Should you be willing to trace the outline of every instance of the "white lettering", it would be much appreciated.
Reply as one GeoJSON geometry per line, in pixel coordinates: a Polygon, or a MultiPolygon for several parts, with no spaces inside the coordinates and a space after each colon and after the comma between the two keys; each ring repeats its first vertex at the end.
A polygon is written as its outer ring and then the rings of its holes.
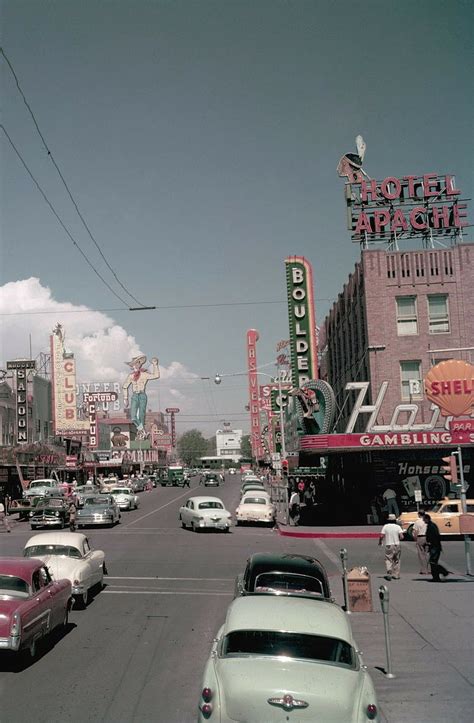
{"type": "Polygon", "coordinates": [[[297,267],[292,267],[292,280],[294,284],[296,284],[303,283],[304,279],[303,270],[297,267]]]}

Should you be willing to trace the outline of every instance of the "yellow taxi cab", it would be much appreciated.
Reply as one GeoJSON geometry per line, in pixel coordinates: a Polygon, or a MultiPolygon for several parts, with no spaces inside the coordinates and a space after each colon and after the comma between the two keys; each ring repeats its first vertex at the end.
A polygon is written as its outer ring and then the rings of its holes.
{"type": "MultiPolygon", "coordinates": [[[[462,513],[461,502],[459,499],[453,499],[446,498],[436,503],[432,509],[427,510],[432,520],[439,528],[440,534],[449,535],[456,535],[460,534],[459,519],[462,513]]],[[[416,511],[401,513],[397,521],[405,533],[405,539],[412,539],[412,527],[418,516],[416,511]]],[[[474,499],[467,499],[467,513],[474,516],[474,499]]]]}

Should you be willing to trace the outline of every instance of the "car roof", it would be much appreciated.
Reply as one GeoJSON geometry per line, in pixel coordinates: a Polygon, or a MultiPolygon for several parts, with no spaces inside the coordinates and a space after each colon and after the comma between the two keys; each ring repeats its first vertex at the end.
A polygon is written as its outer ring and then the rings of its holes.
{"type": "Polygon", "coordinates": [[[208,501],[214,501],[219,502],[225,506],[223,502],[220,498],[212,496],[193,496],[195,497],[191,497],[186,501],[191,501],[199,503],[201,502],[208,501]]]}
{"type": "Polygon", "coordinates": [[[297,597],[285,597],[265,595],[237,597],[230,605],[227,612],[225,624],[225,633],[240,630],[276,630],[334,637],[353,645],[352,631],[347,616],[341,608],[331,602],[322,600],[317,603],[317,610],[313,600],[297,597]]]}
{"type": "Polygon", "coordinates": [[[7,558],[3,556],[0,560],[0,574],[19,576],[23,579],[31,580],[32,573],[39,568],[43,566],[44,563],[40,560],[33,558],[13,557],[7,558]]]}
{"type": "Polygon", "coordinates": [[[25,547],[29,547],[33,545],[64,545],[81,548],[83,541],[87,538],[83,533],[65,532],[58,531],[56,532],[52,532],[42,533],[32,536],[26,543],[25,547]]]}

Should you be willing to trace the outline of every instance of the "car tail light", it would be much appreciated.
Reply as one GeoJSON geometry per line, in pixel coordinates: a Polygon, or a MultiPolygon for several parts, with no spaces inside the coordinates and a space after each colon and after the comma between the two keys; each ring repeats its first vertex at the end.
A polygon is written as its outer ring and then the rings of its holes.
{"type": "Polygon", "coordinates": [[[17,636],[20,634],[21,626],[21,622],[20,617],[18,613],[14,613],[12,617],[10,632],[11,637],[12,636],[17,636]]]}
{"type": "Polygon", "coordinates": [[[201,711],[203,715],[208,716],[212,713],[212,705],[209,703],[203,703],[201,706],[201,711]]]}
{"type": "Polygon", "coordinates": [[[208,703],[211,701],[212,697],[212,691],[209,687],[205,687],[202,691],[202,697],[205,702],[208,703]]]}
{"type": "Polygon", "coordinates": [[[377,714],[377,706],[374,704],[369,704],[367,707],[367,716],[369,720],[373,720],[376,718],[377,714]]]}

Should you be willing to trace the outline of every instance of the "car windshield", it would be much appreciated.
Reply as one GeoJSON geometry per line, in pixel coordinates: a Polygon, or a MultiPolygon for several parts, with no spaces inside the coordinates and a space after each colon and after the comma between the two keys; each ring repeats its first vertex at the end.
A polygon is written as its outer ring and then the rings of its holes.
{"type": "Polygon", "coordinates": [[[27,582],[19,577],[1,574],[0,575],[0,597],[3,596],[25,598],[29,598],[29,587],[27,582]]]}
{"type": "Polygon", "coordinates": [[[203,502],[199,503],[198,509],[224,509],[222,503],[215,501],[205,501],[207,502],[203,502]]]}
{"type": "Polygon", "coordinates": [[[130,492],[131,491],[127,488],[116,488],[111,490],[111,494],[129,494],[130,492]]]}
{"type": "Polygon", "coordinates": [[[243,500],[244,504],[260,504],[264,505],[268,504],[268,501],[264,498],[255,497],[251,497],[243,500]]]}
{"type": "Polygon", "coordinates": [[[29,488],[29,489],[33,489],[37,487],[50,487],[52,486],[52,482],[48,480],[38,480],[30,483],[29,488]]]}
{"type": "Polygon", "coordinates": [[[250,655],[295,658],[332,663],[342,666],[352,668],[356,668],[356,659],[352,646],[346,642],[335,638],[323,636],[270,630],[240,630],[232,632],[225,636],[222,646],[221,655],[225,656],[238,655],[250,655]]]}
{"type": "Polygon", "coordinates": [[[103,497],[87,497],[84,502],[85,506],[103,506],[103,505],[108,503],[108,499],[103,497]]]}
{"type": "Polygon", "coordinates": [[[80,551],[76,548],[72,546],[48,544],[41,545],[32,545],[24,549],[24,556],[33,558],[38,556],[41,557],[47,555],[52,555],[63,556],[80,559],[82,556],[80,551]]]}

